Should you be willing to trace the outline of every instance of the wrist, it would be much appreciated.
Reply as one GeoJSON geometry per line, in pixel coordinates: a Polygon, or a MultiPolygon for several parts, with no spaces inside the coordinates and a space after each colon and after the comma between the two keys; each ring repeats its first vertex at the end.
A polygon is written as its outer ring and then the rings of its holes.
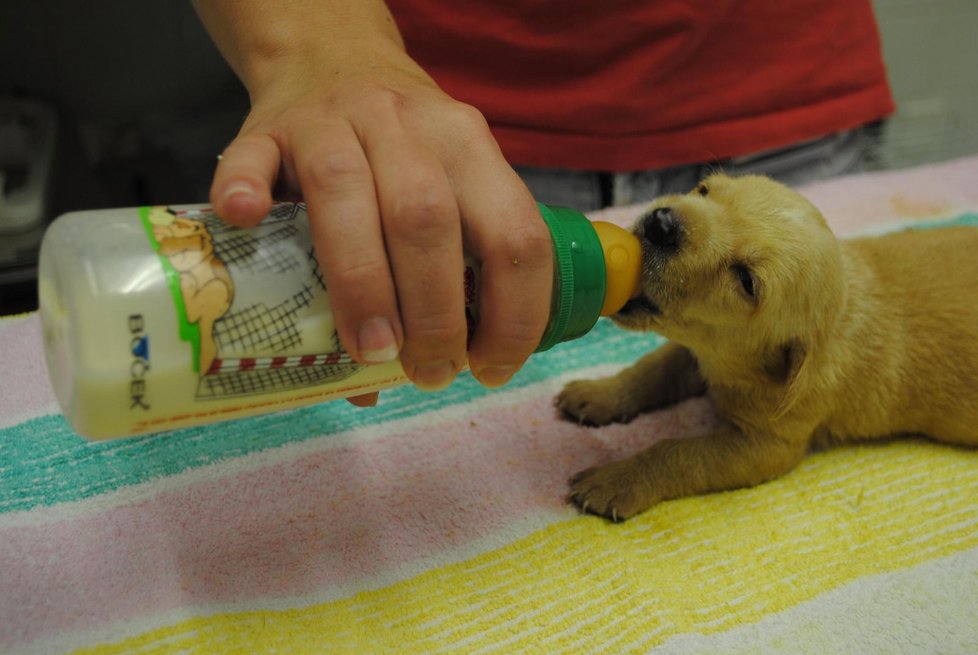
{"type": "Polygon", "coordinates": [[[261,0],[194,0],[194,5],[222,53],[253,98],[283,78],[293,77],[297,83],[304,78],[319,77],[370,66],[378,60],[406,58],[403,41],[392,16],[382,0],[329,0],[325,2],[291,4],[286,8],[261,0]]]}
{"type": "Polygon", "coordinates": [[[386,65],[401,67],[409,60],[400,39],[384,34],[347,34],[337,35],[326,32],[316,37],[297,40],[290,44],[278,45],[267,43],[255,48],[236,71],[254,103],[256,98],[264,96],[272,89],[284,87],[291,88],[315,87],[321,89],[324,81],[336,81],[364,70],[380,68],[386,65]]]}

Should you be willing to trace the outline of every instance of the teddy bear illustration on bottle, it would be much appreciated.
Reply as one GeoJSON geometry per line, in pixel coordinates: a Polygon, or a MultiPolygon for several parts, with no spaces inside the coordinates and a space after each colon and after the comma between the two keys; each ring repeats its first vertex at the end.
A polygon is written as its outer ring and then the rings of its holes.
{"type": "Polygon", "coordinates": [[[215,358],[217,351],[213,335],[214,324],[230,309],[234,296],[234,285],[225,263],[215,254],[213,238],[202,221],[177,215],[165,207],[155,207],[151,209],[150,220],[154,237],[159,245],[159,254],[167,258],[179,275],[180,289],[188,322],[198,326],[200,335],[199,358],[199,371],[206,372],[215,358]]]}

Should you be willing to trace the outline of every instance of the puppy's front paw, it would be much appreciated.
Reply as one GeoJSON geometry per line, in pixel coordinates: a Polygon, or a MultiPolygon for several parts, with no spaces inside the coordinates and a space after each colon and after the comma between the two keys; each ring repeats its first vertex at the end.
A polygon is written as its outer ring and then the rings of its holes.
{"type": "Polygon", "coordinates": [[[634,457],[603,466],[588,469],[577,474],[570,481],[571,491],[570,500],[584,512],[602,516],[616,522],[621,522],[642,512],[658,502],[641,469],[642,462],[634,457]]]}
{"type": "Polygon", "coordinates": [[[555,405],[561,412],[583,424],[601,426],[614,422],[627,423],[639,413],[627,403],[627,397],[612,378],[603,380],[581,380],[569,382],[555,399],[555,405]]]}

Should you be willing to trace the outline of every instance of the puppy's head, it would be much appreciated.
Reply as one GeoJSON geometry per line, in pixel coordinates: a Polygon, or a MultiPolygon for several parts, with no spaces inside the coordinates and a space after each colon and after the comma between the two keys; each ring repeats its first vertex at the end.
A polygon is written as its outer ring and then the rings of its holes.
{"type": "Polygon", "coordinates": [[[628,303],[613,319],[624,327],[654,331],[692,349],[697,355],[712,354],[732,361],[747,353],[765,359],[760,365],[776,377],[791,375],[834,317],[843,295],[840,247],[818,210],[799,194],[768,178],[753,176],[734,178],[715,173],[687,194],[662,197],[653,203],[633,228],[643,246],[642,294],[628,303]]]}

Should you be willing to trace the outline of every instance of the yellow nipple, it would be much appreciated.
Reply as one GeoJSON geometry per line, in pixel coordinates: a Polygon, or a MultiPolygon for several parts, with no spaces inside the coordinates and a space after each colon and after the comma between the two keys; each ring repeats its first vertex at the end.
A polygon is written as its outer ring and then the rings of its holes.
{"type": "Polygon", "coordinates": [[[592,224],[603,248],[606,267],[607,283],[605,299],[600,316],[608,316],[616,313],[632,298],[639,294],[642,257],[640,244],[638,238],[630,232],[611,223],[596,221],[592,224]]]}

